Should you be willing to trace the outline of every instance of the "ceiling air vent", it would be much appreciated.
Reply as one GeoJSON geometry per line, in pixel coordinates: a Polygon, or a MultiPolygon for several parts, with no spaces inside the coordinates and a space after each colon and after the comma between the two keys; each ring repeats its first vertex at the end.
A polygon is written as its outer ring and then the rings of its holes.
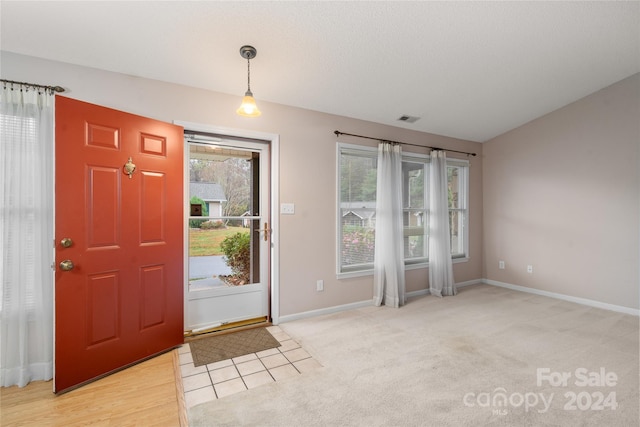
{"type": "Polygon", "coordinates": [[[420,119],[419,117],[412,116],[406,115],[402,115],[396,120],[409,123],[413,123],[420,119]]]}

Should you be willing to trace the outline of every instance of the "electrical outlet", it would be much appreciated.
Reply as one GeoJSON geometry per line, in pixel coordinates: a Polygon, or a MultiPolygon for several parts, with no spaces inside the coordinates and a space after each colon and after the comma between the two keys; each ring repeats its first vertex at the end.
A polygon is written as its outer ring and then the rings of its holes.
{"type": "Polygon", "coordinates": [[[499,263],[499,269],[505,269],[505,262],[502,260],[500,260],[499,263]]]}
{"type": "Polygon", "coordinates": [[[532,265],[528,265],[527,268],[527,273],[532,274],[533,272],[533,267],[532,265]]]}
{"type": "Polygon", "coordinates": [[[323,280],[317,280],[316,285],[318,293],[324,290],[324,285],[323,280]]]}

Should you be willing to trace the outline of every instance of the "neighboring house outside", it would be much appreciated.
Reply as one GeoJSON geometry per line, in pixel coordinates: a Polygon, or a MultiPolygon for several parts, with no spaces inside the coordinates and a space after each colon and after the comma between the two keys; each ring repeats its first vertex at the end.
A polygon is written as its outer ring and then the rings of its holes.
{"type": "MultiPolygon", "coordinates": [[[[376,202],[343,202],[341,205],[342,226],[353,226],[367,228],[375,228],[376,212],[376,202]]],[[[425,218],[421,212],[413,212],[407,215],[409,215],[408,223],[405,223],[405,226],[414,227],[424,227],[425,218]]]]}
{"type": "Polygon", "coordinates": [[[205,182],[190,182],[190,197],[197,197],[204,201],[207,204],[209,217],[218,217],[223,216],[222,203],[227,201],[223,189],[220,184],[205,182]]]}
{"type": "Polygon", "coordinates": [[[342,224],[345,225],[369,228],[375,228],[375,202],[343,202],[341,208],[342,224]]]}

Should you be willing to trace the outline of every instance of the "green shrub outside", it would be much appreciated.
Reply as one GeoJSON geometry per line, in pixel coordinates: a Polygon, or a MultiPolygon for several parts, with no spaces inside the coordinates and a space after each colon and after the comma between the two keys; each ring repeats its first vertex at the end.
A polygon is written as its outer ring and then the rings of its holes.
{"type": "Polygon", "coordinates": [[[225,255],[227,264],[231,269],[234,274],[236,280],[245,283],[249,283],[250,267],[250,234],[239,232],[225,238],[220,245],[222,251],[225,255]]]}

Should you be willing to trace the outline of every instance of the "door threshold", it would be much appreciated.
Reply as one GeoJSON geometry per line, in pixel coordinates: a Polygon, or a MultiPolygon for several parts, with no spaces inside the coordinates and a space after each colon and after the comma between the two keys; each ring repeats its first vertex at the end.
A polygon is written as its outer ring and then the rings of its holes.
{"type": "Polygon", "coordinates": [[[250,329],[260,327],[269,326],[272,324],[266,316],[250,319],[218,325],[202,330],[192,331],[194,330],[185,331],[184,334],[185,342],[189,340],[194,339],[202,335],[222,334],[234,332],[241,330],[250,329]]]}

